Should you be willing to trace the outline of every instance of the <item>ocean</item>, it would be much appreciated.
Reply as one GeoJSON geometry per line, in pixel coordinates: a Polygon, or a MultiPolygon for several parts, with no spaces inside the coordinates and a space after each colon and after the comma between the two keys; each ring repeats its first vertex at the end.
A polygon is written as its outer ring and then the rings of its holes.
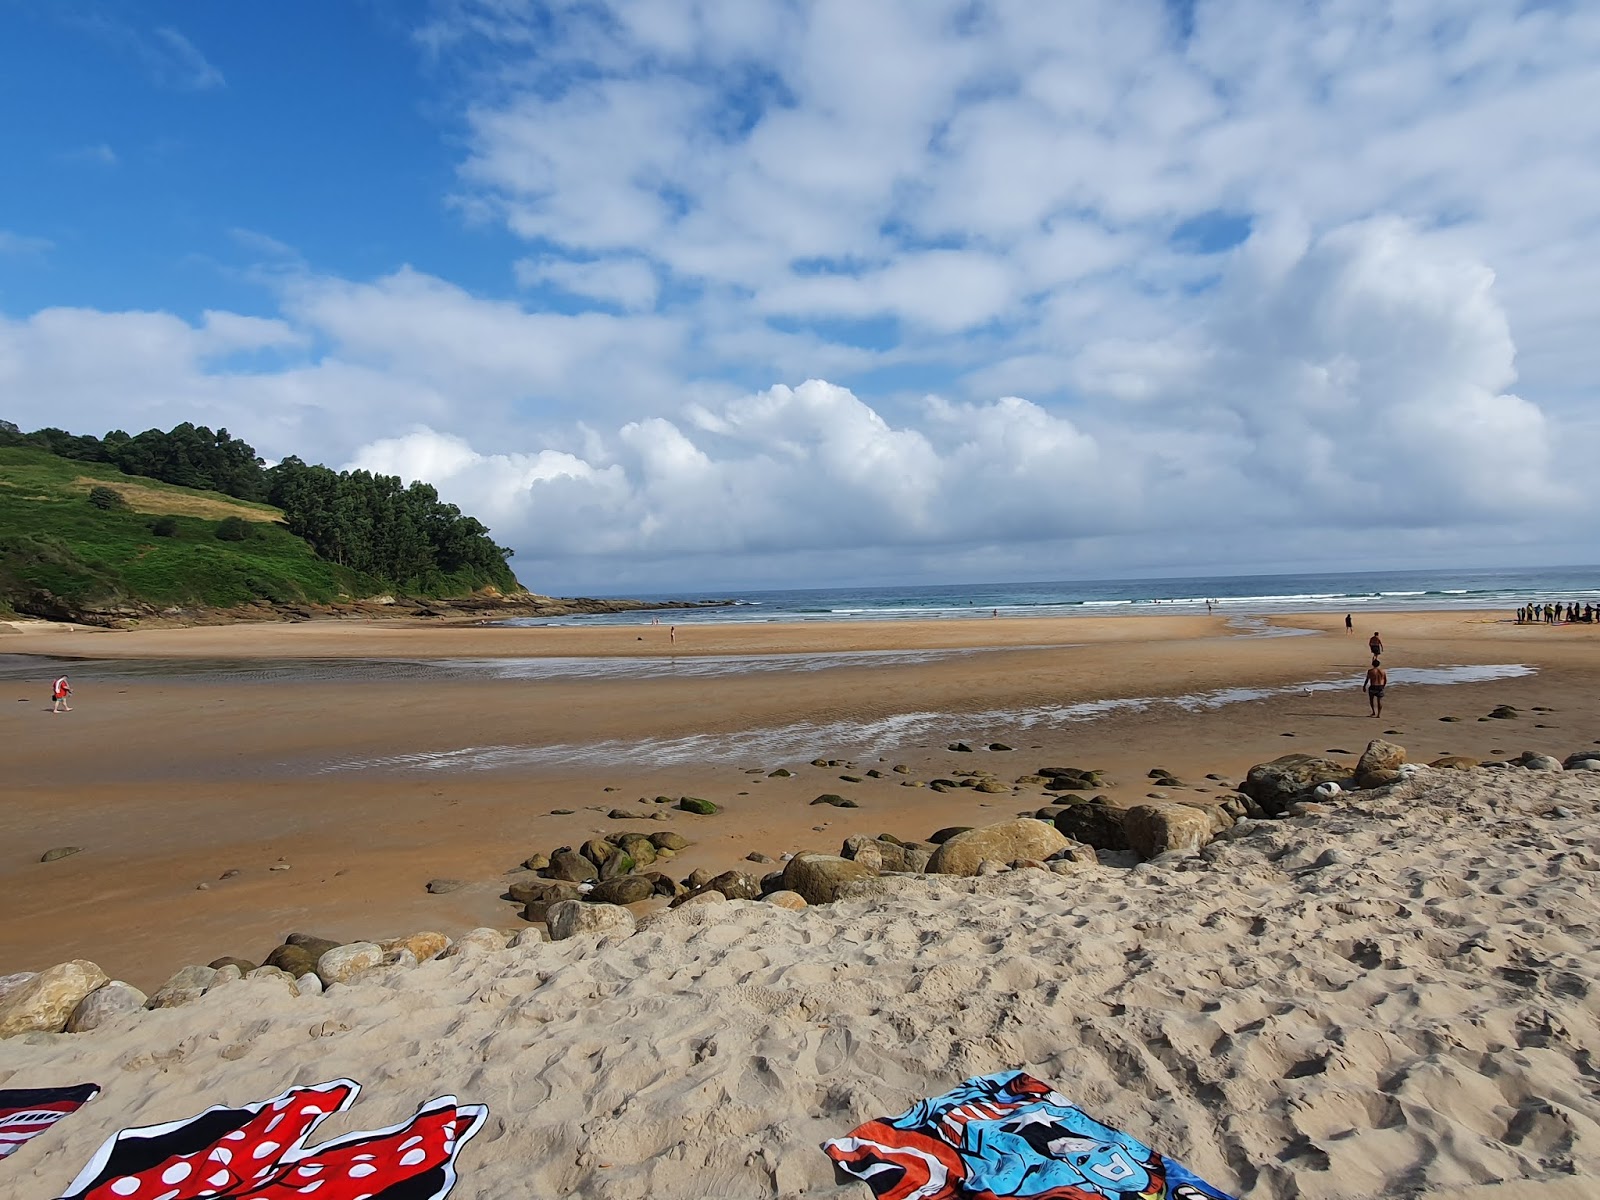
{"type": "Polygon", "coordinates": [[[1003,617],[1205,612],[1208,601],[1223,615],[1254,616],[1300,611],[1363,612],[1467,609],[1512,611],[1529,602],[1600,603],[1600,566],[1458,571],[1437,570],[899,586],[634,595],[629,598],[657,601],[732,601],[724,607],[509,620],[510,625],[639,625],[658,619],[676,624],[918,619],[962,619],[1003,617]]]}

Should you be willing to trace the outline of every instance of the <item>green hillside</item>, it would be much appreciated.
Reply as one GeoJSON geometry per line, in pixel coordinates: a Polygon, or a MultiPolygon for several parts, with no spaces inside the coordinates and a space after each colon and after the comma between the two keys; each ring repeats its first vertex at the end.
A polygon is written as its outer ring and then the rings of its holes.
{"type": "Polygon", "coordinates": [[[42,450],[0,446],[0,607],[43,616],[64,616],[85,611],[198,606],[226,608],[262,599],[280,603],[326,602],[384,591],[379,582],[319,558],[308,543],[282,526],[282,512],[270,506],[129,475],[109,465],[63,458],[42,450]],[[98,485],[118,492],[127,507],[99,508],[90,502],[90,490],[98,485]]]}

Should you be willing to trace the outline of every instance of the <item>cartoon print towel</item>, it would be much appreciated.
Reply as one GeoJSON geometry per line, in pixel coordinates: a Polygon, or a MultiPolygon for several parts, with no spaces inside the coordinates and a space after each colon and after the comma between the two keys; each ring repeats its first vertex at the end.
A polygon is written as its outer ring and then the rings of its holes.
{"type": "Polygon", "coordinates": [[[866,1122],[848,1135],[825,1143],[823,1149],[842,1171],[867,1183],[879,1200],[998,1200],[1017,1196],[1037,1200],[1233,1200],[1227,1195],[1131,1136],[1097,1122],[1045,1084],[1019,1071],[972,1078],[946,1094],[919,1103],[900,1116],[866,1122]]]}
{"type": "Polygon", "coordinates": [[[73,1182],[63,1200],[199,1200],[203,1197],[225,1197],[231,1200],[294,1200],[305,1195],[320,1200],[441,1200],[456,1182],[455,1159],[461,1147],[477,1132],[488,1112],[483,1105],[460,1105],[452,1095],[426,1102],[409,1122],[381,1130],[351,1134],[308,1149],[303,1145],[325,1118],[350,1106],[360,1087],[348,1079],[313,1086],[292,1088],[277,1098],[238,1108],[216,1106],[186,1120],[122,1130],[107,1141],[73,1182]]]}
{"type": "Polygon", "coordinates": [[[0,1089],[0,1160],[10,1155],[27,1142],[79,1108],[99,1093],[100,1088],[92,1083],[68,1087],[21,1089],[0,1089]]]}

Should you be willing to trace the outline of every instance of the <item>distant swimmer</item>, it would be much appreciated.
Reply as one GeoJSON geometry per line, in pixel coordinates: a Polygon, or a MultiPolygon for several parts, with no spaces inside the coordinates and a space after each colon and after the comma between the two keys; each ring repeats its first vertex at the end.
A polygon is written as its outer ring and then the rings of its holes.
{"type": "Polygon", "coordinates": [[[675,643],[675,631],[676,633],[675,625],[669,626],[669,642],[675,643]]]}
{"type": "Polygon", "coordinates": [[[1384,697],[1387,684],[1387,673],[1382,667],[1379,659],[1375,657],[1366,673],[1363,688],[1369,699],[1370,716],[1381,717],[1384,697]]]}
{"type": "Polygon", "coordinates": [[[72,691],[66,676],[62,676],[55,680],[52,687],[53,703],[51,714],[64,711],[68,712],[72,711],[66,702],[72,691]]]}
{"type": "Polygon", "coordinates": [[[1353,616],[1347,613],[1344,620],[1347,635],[1353,635],[1353,616]]]}
{"type": "Polygon", "coordinates": [[[1369,648],[1374,657],[1382,655],[1384,649],[1380,634],[1376,630],[1369,640],[1369,648]]]}

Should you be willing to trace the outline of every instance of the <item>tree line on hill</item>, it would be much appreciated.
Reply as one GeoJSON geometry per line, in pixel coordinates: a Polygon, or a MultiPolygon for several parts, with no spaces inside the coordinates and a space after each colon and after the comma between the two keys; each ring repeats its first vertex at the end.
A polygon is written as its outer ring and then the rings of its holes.
{"type": "Polygon", "coordinates": [[[491,585],[505,591],[521,590],[506,561],[513,552],[492,542],[487,526],[440,499],[433,486],[360,470],[338,472],[291,456],[269,469],[251,446],[227,432],[185,422],[168,431],[152,429],[133,436],[116,429],[99,438],[48,427],[26,434],[10,421],[0,421],[0,445],[40,449],[68,459],[113,465],[124,472],[190,488],[220,492],[242,500],[263,501],[283,510],[286,528],[309,543],[319,557],[404,591],[432,592],[466,590],[491,585]]]}

